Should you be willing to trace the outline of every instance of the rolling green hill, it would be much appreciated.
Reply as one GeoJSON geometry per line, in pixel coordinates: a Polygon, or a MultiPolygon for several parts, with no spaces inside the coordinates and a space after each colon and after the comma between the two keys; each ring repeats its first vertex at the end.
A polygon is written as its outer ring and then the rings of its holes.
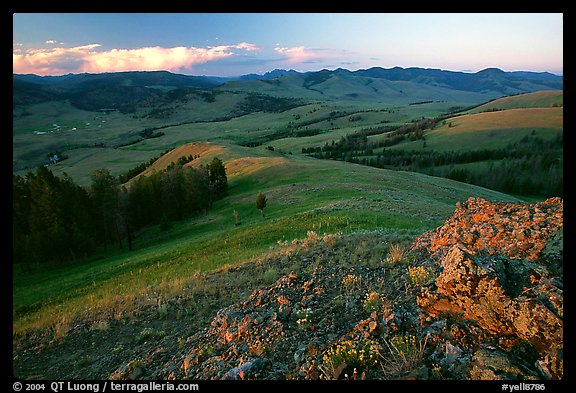
{"type": "Polygon", "coordinates": [[[275,96],[288,97],[301,97],[313,100],[368,102],[407,104],[424,101],[444,101],[464,103],[469,105],[486,101],[503,95],[497,89],[480,91],[467,89],[459,90],[440,84],[425,83],[408,79],[396,80],[367,76],[361,76],[349,73],[334,71],[322,71],[311,74],[284,75],[270,80],[239,81],[229,82],[214,89],[225,91],[255,91],[275,96]]]}
{"type": "Polygon", "coordinates": [[[426,146],[422,141],[409,141],[391,147],[391,149],[412,150],[422,150],[426,149],[438,151],[444,151],[457,150],[461,151],[496,148],[502,148],[511,143],[515,143],[534,132],[545,139],[553,138],[563,132],[563,107],[550,107],[546,108],[536,107],[520,108],[512,107],[505,110],[474,113],[446,119],[443,124],[425,133],[426,146]]]}
{"type": "Polygon", "coordinates": [[[472,74],[417,68],[399,68],[385,69],[376,67],[367,70],[351,71],[340,69],[305,73],[291,72],[274,72],[261,76],[252,76],[223,84],[210,78],[179,75],[166,72],[135,72],[100,74],[67,75],[60,77],[40,77],[33,75],[13,75],[13,172],[20,173],[48,163],[53,155],[71,160],[55,171],[61,173],[65,171],[78,181],[85,184],[89,174],[79,168],[100,166],[107,167],[116,175],[182,143],[207,140],[251,146],[256,146],[279,140],[279,148],[296,153],[319,142],[325,143],[364,128],[409,123],[421,117],[433,117],[508,94],[562,87],[562,77],[507,73],[493,68],[472,74]],[[162,143],[151,143],[153,137],[162,143]]]}
{"type": "MultiPolygon", "coordinates": [[[[27,274],[14,272],[14,329],[19,334],[34,329],[52,329],[64,319],[68,327],[80,320],[98,320],[106,317],[111,307],[118,311],[124,307],[127,313],[159,287],[168,288],[200,271],[205,271],[238,264],[261,255],[278,242],[306,237],[308,230],[320,233],[352,232],[360,230],[380,228],[424,231],[440,224],[452,211],[456,202],[472,196],[480,196],[494,200],[517,200],[504,194],[446,179],[431,177],[422,174],[383,170],[340,162],[333,162],[263,150],[254,156],[254,149],[236,146],[199,143],[184,146],[169,153],[155,164],[157,170],[182,153],[201,155],[192,162],[197,165],[216,156],[222,157],[229,174],[229,196],[218,202],[209,214],[177,222],[169,232],[163,232],[154,227],[143,232],[134,240],[135,252],[119,251],[99,260],[27,274]],[[269,200],[263,218],[255,207],[256,194],[264,192],[269,200]],[[235,209],[242,224],[235,227],[233,213],[235,209]],[[60,277],[57,282],[50,278],[60,277]]],[[[164,296],[178,296],[167,292],[164,296]]]]}
{"type": "Polygon", "coordinates": [[[113,109],[126,113],[134,113],[140,105],[159,106],[182,96],[181,90],[194,89],[210,89],[216,87],[215,91],[240,91],[286,97],[296,97],[314,100],[343,100],[359,102],[380,102],[405,104],[427,100],[441,100],[457,102],[478,103],[503,96],[542,90],[562,89],[563,78],[552,74],[522,73],[509,73],[496,69],[488,69],[475,73],[456,72],[433,69],[395,67],[390,69],[375,67],[366,70],[350,71],[341,69],[302,73],[279,70],[261,75],[246,75],[225,83],[227,79],[174,74],[166,71],[65,75],[61,76],[13,75],[13,107],[56,100],[69,100],[75,107],[86,110],[113,109]]]}
{"type": "Polygon", "coordinates": [[[445,101],[473,104],[508,95],[548,89],[562,89],[561,77],[550,76],[550,80],[531,73],[517,74],[504,72],[498,69],[488,69],[475,73],[465,73],[413,67],[407,68],[396,67],[389,69],[374,67],[369,69],[352,72],[344,69],[328,70],[304,73],[289,73],[270,79],[230,82],[215,88],[219,90],[238,91],[256,91],[271,95],[304,97],[309,99],[366,102],[377,102],[406,104],[430,100],[445,101]]]}
{"type": "Polygon", "coordinates": [[[489,111],[524,108],[536,108],[559,107],[563,107],[563,90],[545,90],[535,92],[516,95],[499,98],[481,105],[470,110],[466,113],[477,113],[489,111]]]}
{"type": "Polygon", "coordinates": [[[414,105],[408,105],[327,101],[309,103],[290,99],[284,99],[239,92],[215,92],[212,100],[206,100],[200,92],[188,92],[181,100],[157,107],[141,107],[134,115],[124,114],[118,111],[96,112],[80,110],[66,101],[53,101],[30,105],[15,111],[13,134],[13,166],[16,173],[23,174],[37,166],[48,163],[48,154],[56,152],[68,158],[50,166],[55,173],[67,173],[80,184],[88,185],[91,172],[97,167],[106,167],[115,175],[119,175],[144,162],[184,143],[202,141],[264,147],[271,145],[285,152],[300,153],[302,148],[328,142],[360,129],[403,124],[423,116],[437,116],[459,105],[451,102],[431,102],[414,105]],[[143,135],[144,130],[150,130],[149,134],[143,135]]]}
{"type": "MultiPolygon", "coordinates": [[[[108,167],[116,175],[180,143],[222,136],[221,128],[228,128],[228,121],[253,113],[275,116],[276,111],[289,109],[300,104],[298,100],[276,98],[246,93],[221,93],[202,90],[181,90],[182,95],[156,105],[140,105],[133,115],[115,110],[85,110],[77,108],[68,100],[56,100],[15,107],[13,114],[13,168],[16,173],[23,173],[40,165],[48,163],[48,156],[57,153],[70,159],[62,169],[84,184],[90,173],[96,167],[108,167]],[[184,133],[179,140],[173,141],[168,137],[160,138],[152,154],[146,143],[168,132],[177,130],[180,125],[181,129],[216,130],[216,132],[184,133]]],[[[246,137],[246,129],[238,130],[246,137]]]]}
{"type": "Polygon", "coordinates": [[[404,138],[391,146],[385,146],[390,134],[369,136],[365,155],[358,154],[356,159],[373,166],[420,171],[431,175],[447,177],[515,194],[549,196],[561,194],[563,181],[563,91],[545,91],[501,98],[480,106],[460,115],[446,118],[417,137],[404,138]]]}

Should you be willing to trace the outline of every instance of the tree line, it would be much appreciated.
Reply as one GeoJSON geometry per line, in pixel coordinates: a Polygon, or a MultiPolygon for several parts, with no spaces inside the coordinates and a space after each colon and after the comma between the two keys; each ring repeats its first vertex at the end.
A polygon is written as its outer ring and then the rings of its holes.
{"type": "Polygon", "coordinates": [[[324,146],[302,148],[302,153],[312,155],[318,158],[344,159],[348,156],[352,157],[354,152],[358,152],[361,156],[366,151],[369,156],[373,150],[378,148],[387,147],[397,144],[407,139],[414,141],[420,139],[424,139],[424,131],[428,129],[432,129],[441,121],[447,117],[443,115],[432,119],[425,118],[416,120],[411,123],[399,126],[389,126],[391,125],[365,128],[354,133],[341,137],[339,141],[333,141],[330,145],[327,141],[324,146]],[[386,134],[385,138],[375,141],[368,140],[369,136],[379,135],[386,134]]]}
{"type": "Polygon", "coordinates": [[[517,142],[508,144],[500,148],[461,151],[457,150],[442,152],[427,149],[406,151],[385,148],[408,138],[412,140],[423,139],[424,148],[426,143],[422,135],[425,126],[433,126],[431,122],[422,121],[398,128],[379,141],[370,141],[367,137],[370,132],[361,132],[341,137],[339,141],[334,141],[321,147],[303,148],[302,152],[316,158],[341,160],[381,168],[396,169],[420,172],[435,176],[439,176],[473,184],[512,194],[549,197],[563,195],[563,136],[559,133],[555,138],[545,139],[538,137],[534,131],[517,142]],[[464,164],[471,164],[489,161],[488,165],[478,165],[467,168],[460,166],[464,164]]]}
{"type": "Polygon", "coordinates": [[[35,172],[28,172],[25,176],[13,175],[13,263],[21,265],[25,270],[41,264],[60,264],[91,256],[100,251],[107,252],[112,245],[131,250],[134,233],[149,225],[162,225],[209,210],[213,202],[227,194],[227,177],[223,162],[215,157],[210,164],[196,168],[179,165],[171,165],[167,169],[133,179],[130,184],[124,184],[106,169],[97,169],[92,173],[90,187],[80,187],[67,175],[56,177],[47,167],[38,167],[35,172]]]}

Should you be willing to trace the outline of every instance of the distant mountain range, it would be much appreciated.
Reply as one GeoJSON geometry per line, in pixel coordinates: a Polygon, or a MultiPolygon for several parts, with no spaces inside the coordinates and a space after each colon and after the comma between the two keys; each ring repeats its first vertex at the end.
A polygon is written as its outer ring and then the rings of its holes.
{"type": "Polygon", "coordinates": [[[280,77],[287,75],[293,75],[302,74],[294,70],[274,69],[274,70],[267,72],[263,74],[257,74],[253,73],[239,76],[231,77],[205,76],[207,78],[213,81],[224,84],[231,81],[237,81],[260,80],[268,80],[280,77]]]}
{"type": "Polygon", "coordinates": [[[13,105],[27,105],[52,100],[69,99],[73,105],[87,109],[97,106],[111,107],[125,105],[135,105],[143,101],[152,102],[158,99],[166,100],[166,93],[178,89],[216,89],[220,91],[240,91],[278,96],[320,100],[379,101],[389,103],[407,103],[428,100],[439,100],[459,102],[478,103],[503,96],[543,90],[563,90],[563,77],[549,73],[523,72],[505,72],[496,68],[490,68],[474,73],[447,71],[438,69],[393,67],[389,69],[377,67],[354,71],[341,69],[301,73],[293,70],[273,70],[262,75],[250,74],[235,77],[191,76],[162,71],[147,71],[92,74],[71,74],[60,76],[41,76],[30,74],[13,74],[13,105]]]}
{"type": "Polygon", "coordinates": [[[477,103],[504,96],[543,90],[563,90],[563,77],[549,73],[521,72],[505,72],[496,68],[490,68],[474,73],[457,72],[435,69],[394,67],[389,69],[374,67],[366,70],[351,71],[341,68],[334,70],[323,70],[315,72],[300,73],[293,71],[276,70],[271,73],[265,74],[259,79],[239,79],[218,87],[218,89],[237,90],[244,91],[249,90],[272,95],[293,96],[314,99],[372,101],[380,101],[390,103],[408,103],[422,101],[447,101],[477,103]],[[280,75],[270,79],[269,74],[280,75]]]}

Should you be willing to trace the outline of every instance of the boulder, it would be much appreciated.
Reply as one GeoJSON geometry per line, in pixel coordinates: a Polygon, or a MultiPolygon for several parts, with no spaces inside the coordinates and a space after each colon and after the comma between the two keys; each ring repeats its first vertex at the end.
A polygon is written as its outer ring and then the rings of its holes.
{"type": "Polygon", "coordinates": [[[515,204],[493,203],[477,198],[471,198],[465,203],[458,204],[455,212],[442,227],[427,233],[415,241],[413,250],[422,263],[435,264],[437,276],[433,285],[423,288],[416,301],[424,313],[423,318],[429,322],[446,315],[472,321],[491,337],[512,344],[500,346],[497,352],[477,351],[472,359],[469,376],[474,379],[519,377],[531,377],[539,373],[540,377],[561,378],[563,337],[562,232],[562,202],[557,197],[538,204],[515,204]],[[528,367],[518,368],[510,351],[519,345],[528,345],[538,353],[539,359],[528,367]],[[502,372],[496,372],[493,363],[498,363],[502,372]]]}

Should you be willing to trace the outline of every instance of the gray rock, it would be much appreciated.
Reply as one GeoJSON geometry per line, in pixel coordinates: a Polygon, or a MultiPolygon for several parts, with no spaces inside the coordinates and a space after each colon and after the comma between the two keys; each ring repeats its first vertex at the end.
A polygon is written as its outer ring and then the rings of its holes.
{"type": "Polygon", "coordinates": [[[239,366],[235,367],[230,370],[223,376],[222,376],[221,380],[235,380],[239,379],[241,373],[248,374],[252,374],[258,371],[264,367],[265,363],[262,359],[258,358],[247,362],[239,366]]]}
{"type": "Polygon", "coordinates": [[[537,374],[533,370],[528,370],[517,361],[513,355],[504,352],[500,350],[493,350],[481,349],[474,354],[471,360],[468,375],[468,379],[479,380],[510,380],[527,379],[529,380],[538,379],[537,374]]]}

